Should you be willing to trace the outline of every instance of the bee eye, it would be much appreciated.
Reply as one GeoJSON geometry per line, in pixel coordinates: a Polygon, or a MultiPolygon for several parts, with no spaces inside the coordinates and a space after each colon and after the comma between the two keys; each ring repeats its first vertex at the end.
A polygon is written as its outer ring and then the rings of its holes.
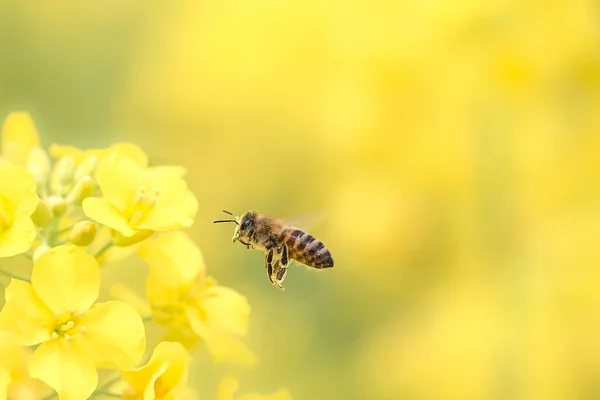
{"type": "Polygon", "coordinates": [[[252,222],[250,219],[247,219],[242,222],[241,227],[242,229],[246,229],[251,226],[252,222]]]}

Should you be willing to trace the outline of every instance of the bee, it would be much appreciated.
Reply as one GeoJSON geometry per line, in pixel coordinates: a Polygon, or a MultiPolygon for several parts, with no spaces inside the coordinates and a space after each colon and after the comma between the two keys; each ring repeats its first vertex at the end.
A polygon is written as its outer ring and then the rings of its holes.
{"type": "Polygon", "coordinates": [[[232,222],[236,225],[232,239],[233,243],[237,241],[249,248],[265,251],[265,266],[270,283],[280,289],[285,290],[282,284],[284,280],[290,260],[294,260],[309,267],[319,269],[330,268],[334,266],[334,262],[330,252],[321,241],[300,229],[289,225],[280,219],[273,218],[250,210],[239,217],[228,211],[222,211],[230,215],[235,219],[215,220],[213,223],[232,222]],[[280,258],[273,264],[275,256],[280,258]]]}

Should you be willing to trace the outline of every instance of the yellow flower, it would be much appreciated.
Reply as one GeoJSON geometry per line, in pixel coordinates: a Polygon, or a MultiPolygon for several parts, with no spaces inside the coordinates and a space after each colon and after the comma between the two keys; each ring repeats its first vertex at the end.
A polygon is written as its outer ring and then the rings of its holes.
{"type": "MultiPolygon", "coordinates": [[[[240,383],[234,377],[226,377],[220,382],[217,396],[217,400],[233,400],[235,392],[237,392],[240,383]]],[[[236,400],[291,400],[292,398],[289,392],[285,389],[281,389],[270,395],[247,394],[236,398],[236,400]]]]}
{"type": "Polygon", "coordinates": [[[28,348],[19,345],[14,339],[10,333],[0,330],[0,400],[12,399],[27,400],[36,400],[48,393],[50,389],[40,381],[30,377],[27,370],[31,352],[28,348]]]}
{"type": "Polygon", "coordinates": [[[48,251],[35,261],[31,275],[31,283],[13,279],[5,291],[6,303],[0,313],[0,327],[11,332],[21,345],[28,346],[40,344],[33,354],[29,368],[30,375],[41,380],[57,391],[60,400],[79,400],[88,398],[97,385],[98,377],[96,368],[124,369],[132,367],[141,357],[145,349],[145,332],[143,323],[138,313],[127,303],[115,301],[94,304],[98,296],[100,284],[100,271],[97,261],[83,250],[73,245],[62,245],[48,251]]]}
{"type": "Polygon", "coordinates": [[[72,157],[77,166],[89,158],[94,157],[99,160],[112,153],[119,153],[132,159],[138,165],[143,168],[148,166],[148,156],[137,145],[130,143],[120,142],[112,145],[108,148],[80,149],[73,146],[52,144],[49,149],[49,152],[53,157],[58,159],[66,157],[72,157]]]}
{"type": "Polygon", "coordinates": [[[2,130],[2,157],[12,164],[25,166],[27,161],[30,150],[35,147],[39,146],[39,137],[33,121],[28,113],[24,112],[13,112],[8,115],[4,122],[2,130]]]}
{"type": "Polygon", "coordinates": [[[130,387],[123,393],[123,398],[127,400],[152,400],[156,399],[173,400],[182,400],[188,397],[188,389],[185,385],[187,381],[188,367],[190,359],[186,349],[179,343],[175,342],[161,342],[156,347],[151,358],[147,364],[136,369],[123,372],[123,377],[130,387]]]}
{"type": "Polygon", "coordinates": [[[230,288],[219,286],[213,279],[205,277],[205,267],[201,252],[189,237],[182,232],[170,232],[141,243],[139,254],[149,264],[149,272],[146,289],[155,320],[159,323],[167,324],[185,334],[188,329],[203,340],[215,361],[227,360],[252,365],[255,361],[254,356],[238,338],[245,336],[247,331],[250,308],[245,297],[230,288]]]}
{"type": "Polygon", "coordinates": [[[188,188],[186,182],[175,172],[171,173],[167,170],[144,169],[127,157],[113,153],[99,164],[96,171],[96,178],[103,195],[101,198],[86,198],[83,202],[83,209],[88,217],[117,231],[125,237],[129,237],[141,231],[165,231],[188,227],[192,225],[198,206],[196,198],[188,188]]]}
{"type": "Polygon", "coordinates": [[[31,248],[36,236],[36,232],[34,224],[30,218],[36,209],[39,200],[36,191],[36,184],[33,176],[23,168],[18,166],[8,166],[10,167],[0,168],[0,257],[7,257],[22,253],[31,248]]]}

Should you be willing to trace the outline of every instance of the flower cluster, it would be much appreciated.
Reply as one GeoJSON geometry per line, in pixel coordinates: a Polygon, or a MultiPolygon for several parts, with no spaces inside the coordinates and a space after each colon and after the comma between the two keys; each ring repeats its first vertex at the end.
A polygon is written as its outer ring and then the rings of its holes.
{"type": "MultiPolygon", "coordinates": [[[[220,285],[207,274],[201,251],[182,229],[192,226],[199,204],[185,181],[185,168],[177,166],[150,166],[148,156],[138,147],[129,143],[118,143],[104,149],[80,149],[69,146],[51,145],[47,151],[42,147],[34,124],[28,113],[11,113],[2,126],[0,168],[0,287],[4,288],[4,301],[0,313],[0,399],[38,399],[81,400],[103,395],[128,399],[194,399],[195,395],[188,378],[188,366],[194,350],[202,346],[217,360],[253,365],[257,359],[242,341],[247,332],[250,308],[244,296],[232,289],[220,285]],[[149,267],[145,298],[141,298],[125,285],[113,285],[110,299],[98,302],[104,264],[131,255],[139,256],[149,267]],[[165,335],[156,343],[147,343],[146,328],[149,323],[165,327],[165,335]],[[112,374],[100,384],[98,369],[107,369],[112,374]]],[[[225,378],[220,385],[218,398],[231,399],[237,383],[232,378],[225,378]]],[[[251,395],[258,399],[290,399],[286,390],[271,396],[251,395]]]]}

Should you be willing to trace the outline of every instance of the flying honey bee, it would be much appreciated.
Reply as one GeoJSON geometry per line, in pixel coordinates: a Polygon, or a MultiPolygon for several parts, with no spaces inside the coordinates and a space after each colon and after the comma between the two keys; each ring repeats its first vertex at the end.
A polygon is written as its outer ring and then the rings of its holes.
{"type": "Polygon", "coordinates": [[[239,241],[249,249],[251,248],[265,251],[265,266],[269,280],[271,284],[285,291],[282,285],[290,260],[294,260],[309,267],[318,269],[329,268],[335,266],[330,252],[321,241],[307,233],[286,223],[282,220],[263,215],[255,211],[248,211],[239,217],[228,211],[222,211],[234,217],[234,219],[217,220],[213,223],[232,222],[237,225],[232,238],[233,242],[239,241]],[[274,256],[279,256],[277,262],[273,264],[274,256]]]}

